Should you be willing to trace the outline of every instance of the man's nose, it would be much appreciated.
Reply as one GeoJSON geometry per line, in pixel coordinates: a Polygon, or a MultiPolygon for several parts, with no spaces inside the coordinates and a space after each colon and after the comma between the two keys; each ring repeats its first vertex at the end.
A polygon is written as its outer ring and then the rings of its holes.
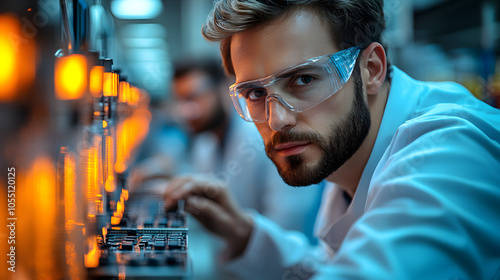
{"type": "Polygon", "coordinates": [[[296,125],[296,114],[286,108],[284,104],[282,104],[277,98],[273,98],[268,101],[268,110],[269,118],[268,122],[270,127],[273,131],[280,131],[291,128],[296,125]]]}

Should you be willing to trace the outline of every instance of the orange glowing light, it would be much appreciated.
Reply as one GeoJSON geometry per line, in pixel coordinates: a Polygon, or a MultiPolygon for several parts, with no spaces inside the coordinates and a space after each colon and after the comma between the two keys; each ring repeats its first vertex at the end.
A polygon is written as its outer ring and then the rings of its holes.
{"type": "Polygon", "coordinates": [[[109,97],[113,96],[117,96],[118,84],[118,74],[110,72],[104,72],[103,75],[103,95],[109,97]]]}
{"type": "Polygon", "coordinates": [[[102,125],[103,128],[106,128],[108,125],[107,121],[105,120],[103,120],[102,125]]]}
{"type": "Polygon", "coordinates": [[[90,268],[94,268],[98,266],[99,264],[99,260],[101,252],[98,247],[97,242],[97,238],[98,237],[94,236],[87,239],[90,240],[88,244],[90,248],[89,253],[85,254],[84,259],[85,267],[90,268]]]}
{"type": "Polygon", "coordinates": [[[121,219],[121,217],[117,217],[113,216],[111,218],[111,224],[114,225],[118,225],[120,223],[121,219]]]}
{"type": "Polygon", "coordinates": [[[138,105],[140,97],[140,90],[136,87],[132,86],[130,89],[128,103],[130,105],[134,105],[134,106],[138,105]]]}
{"type": "Polygon", "coordinates": [[[116,131],[117,135],[116,150],[116,157],[115,172],[120,173],[125,171],[131,158],[133,153],[148,134],[149,128],[149,124],[151,120],[151,113],[146,109],[140,108],[136,108],[130,116],[117,124],[116,131]]]}
{"type": "Polygon", "coordinates": [[[129,83],[125,81],[121,81],[120,84],[119,101],[120,102],[125,103],[129,100],[130,90],[130,85],[129,83]]]}
{"type": "MultiPolygon", "coordinates": [[[[0,201],[7,201],[7,180],[0,180],[0,201]]],[[[6,242],[0,242],[0,249],[4,252],[11,252],[7,249],[11,246],[6,242]]],[[[0,220],[7,221],[8,216],[7,215],[8,211],[0,211],[0,220]]],[[[4,254],[0,255],[0,260],[4,263],[8,261],[8,256],[5,255],[7,254],[4,254]]],[[[7,235],[7,230],[6,233],[7,235]]]]}
{"type": "Polygon", "coordinates": [[[69,271],[70,279],[80,279],[79,274],[78,267],[77,254],[75,244],[71,242],[66,242],[65,245],[65,251],[66,263],[68,266],[69,271]]]}
{"type": "Polygon", "coordinates": [[[105,186],[105,190],[108,192],[114,192],[114,191],[116,188],[115,181],[114,183],[114,178],[115,177],[111,176],[106,181],[105,186]]]}
{"type": "Polygon", "coordinates": [[[116,212],[120,214],[122,214],[124,212],[124,208],[123,197],[117,204],[117,208],[116,212]]]}
{"type": "Polygon", "coordinates": [[[76,216],[76,168],[75,157],[72,153],[68,152],[66,148],[63,147],[61,150],[64,154],[64,193],[65,215],[65,227],[68,234],[71,232],[77,219],[76,216]]]}
{"type": "Polygon", "coordinates": [[[10,102],[14,100],[26,89],[31,85],[34,79],[36,70],[36,48],[33,39],[27,37],[23,34],[20,21],[16,16],[9,14],[0,14],[0,98],[0,102],[10,102]]]}
{"type": "Polygon", "coordinates": [[[129,136],[123,121],[121,121],[117,126],[117,133],[116,154],[116,158],[115,171],[118,173],[124,173],[127,168],[128,153],[130,144],[129,136]]]}
{"type": "Polygon", "coordinates": [[[60,100],[65,100],[78,99],[84,96],[87,86],[87,61],[85,55],[73,54],[68,56],[59,58],[56,60],[55,73],[54,77],[55,79],[55,86],[56,98],[60,100]]]}
{"type": "Polygon", "coordinates": [[[89,87],[91,94],[95,97],[101,97],[102,95],[103,83],[103,79],[104,67],[102,66],[93,66],[90,72],[89,87]]]}
{"type": "Polygon", "coordinates": [[[113,141],[113,137],[109,136],[106,136],[105,141],[105,148],[106,164],[107,172],[106,177],[105,188],[107,192],[113,192],[116,188],[115,180],[114,175],[114,162],[115,164],[114,158],[113,141]]]}
{"type": "Polygon", "coordinates": [[[129,197],[129,193],[128,190],[124,189],[122,191],[122,197],[123,197],[125,201],[127,201],[129,197]]]}
{"type": "Polygon", "coordinates": [[[117,163],[115,165],[115,172],[120,173],[122,173],[126,171],[127,167],[127,165],[122,161],[118,161],[118,152],[117,154],[117,163]]]}
{"type": "Polygon", "coordinates": [[[3,67],[0,67],[0,95],[4,100],[9,101],[14,98],[17,80],[16,65],[17,61],[17,54],[18,50],[14,48],[13,44],[10,43],[8,39],[8,28],[3,27],[2,25],[7,24],[11,25],[10,28],[14,29],[19,28],[18,23],[16,19],[8,18],[3,17],[0,23],[0,63],[3,67]]]}
{"type": "Polygon", "coordinates": [[[54,248],[56,244],[55,236],[53,231],[56,227],[57,207],[56,182],[56,170],[51,158],[47,156],[40,156],[35,159],[28,174],[29,180],[25,187],[30,188],[32,197],[41,198],[33,200],[33,222],[34,226],[33,231],[38,233],[32,236],[35,246],[33,250],[35,269],[39,275],[49,275],[56,269],[56,265],[54,248]]]}
{"type": "Polygon", "coordinates": [[[126,271],[124,266],[122,264],[119,268],[118,280],[125,280],[126,278],[126,271]]]}
{"type": "Polygon", "coordinates": [[[101,170],[102,167],[100,157],[100,153],[98,152],[101,148],[100,142],[101,142],[99,137],[97,137],[96,142],[93,146],[87,149],[83,150],[82,154],[82,163],[84,164],[83,183],[84,190],[86,195],[86,199],[88,204],[87,217],[95,217],[95,215],[99,213],[99,209],[102,209],[101,203],[102,201],[100,191],[100,187],[102,183],[101,170]]]}

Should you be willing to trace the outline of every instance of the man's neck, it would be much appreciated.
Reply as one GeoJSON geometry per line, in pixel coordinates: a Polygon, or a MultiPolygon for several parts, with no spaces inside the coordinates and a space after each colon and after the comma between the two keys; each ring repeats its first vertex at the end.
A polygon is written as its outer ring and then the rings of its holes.
{"type": "Polygon", "coordinates": [[[367,136],[360,147],[352,157],[334,173],[327,177],[327,181],[333,182],[340,187],[352,198],[354,197],[356,190],[375,143],[383,116],[390,88],[390,84],[386,82],[381,88],[377,94],[368,96],[368,105],[370,109],[371,125],[367,136]]]}

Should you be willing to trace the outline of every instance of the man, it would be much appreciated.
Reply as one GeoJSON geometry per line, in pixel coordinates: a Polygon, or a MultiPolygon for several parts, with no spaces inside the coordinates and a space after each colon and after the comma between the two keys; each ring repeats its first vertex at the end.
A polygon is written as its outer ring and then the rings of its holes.
{"type": "Polygon", "coordinates": [[[461,86],[451,83],[425,83],[413,80],[397,68],[388,66],[385,50],[380,42],[384,25],[383,2],[374,0],[354,1],[244,1],[228,0],[217,2],[202,31],[207,40],[221,41],[221,51],[226,71],[236,76],[236,83],[230,87],[230,94],[236,109],[243,118],[255,123],[264,141],[267,154],[275,164],[285,182],[298,186],[310,185],[326,178],[330,183],[324,193],[316,228],[327,256],[323,259],[305,245],[298,234],[285,231],[259,215],[245,213],[235,206],[223,188],[209,182],[191,181],[168,188],[165,197],[166,204],[170,205],[180,198],[187,198],[187,207],[208,228],[225,239],[228,245],[226,257],[228,268],[240,275],[255,279],[433,279],[498,279],[500,275],[500,244],[498,237],[500,194],[500,112],[477,100],[461,86]]]}

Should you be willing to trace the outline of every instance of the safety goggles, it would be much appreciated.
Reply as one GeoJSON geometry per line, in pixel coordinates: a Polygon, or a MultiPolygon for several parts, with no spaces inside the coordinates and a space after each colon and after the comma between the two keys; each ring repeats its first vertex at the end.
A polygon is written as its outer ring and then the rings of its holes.
{"type": "Polygon", "coordinates": [[[291,66],[285,69],[266,77],[233,85],[229,88],[232,101],[237,111],[242,118],[250,122],[266,122],[269,118],[269,102],[274,99],[290,111],[299,113],[312,108],[332,96],[341,89],[351,76],[357,58],[360,51],[359,47],[352,47],[336,53],[312,58],[302,63],[291,66]]]}

